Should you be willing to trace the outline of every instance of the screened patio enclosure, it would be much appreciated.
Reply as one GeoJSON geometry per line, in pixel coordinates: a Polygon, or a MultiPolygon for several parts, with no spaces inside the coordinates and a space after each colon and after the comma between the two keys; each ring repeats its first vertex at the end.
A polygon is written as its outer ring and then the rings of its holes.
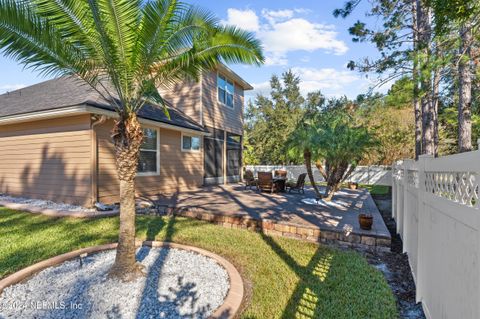
{"type": "Polygon", "coordinates": [[[242,136],[237,134],[230,133],[220,129],[208,128],[212,136],[204,137],[204,185],[211,185],[236,182],[240,181],[242,145],[242,136]]]}

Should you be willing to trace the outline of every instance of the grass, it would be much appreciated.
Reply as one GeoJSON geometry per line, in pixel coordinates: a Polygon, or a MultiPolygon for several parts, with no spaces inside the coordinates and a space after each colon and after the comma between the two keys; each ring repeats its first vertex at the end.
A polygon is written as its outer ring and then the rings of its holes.
{"type": "Polygon", "coordinates": [[[372,185],[360,184],[359,187],[361,188],[365,188],[369,191],[371,195],[387,195],[389,192],[389,188],[388,186],[380,185],[372,185]]]}
{"type": "MultiPolygon", "coordinates": [[[[303,319],[320,318],[398,318],[394,297],[382,274],[368,264],[364,258],[355,252],[342,251],[313,244],[280,237],[271,237],[245,230],[229,229],[193,219],[140,216],[137,219],[137,236],[142,239],[168,240],[200,247],[214,252],[227,258],[239,269],[246,283],[248,299],[241,318],[299,318],[303,319]]],[[[115,241],[117,237],[118,217],[90,220],[63,218],[55,218],[14,211],[0,207],[0,278],[38,261],[79,248],[115,241]]]]}
{"type": "MultiPolygon", "coordinates": [[[[365,188],[369,191],[371,195],[387,195],[389,192],[389,186],[381,185],[373,185],[363,184],[359,184],[359,188],[365,188]]],[[[326,186],[326,182],[317,182],[316,184],[320,186],[326,186]]],[[[348,187],[346,183],[342,184],[342,187],[346,188],[348,187]]],[[[310,181],[306,182],[306,185],[311,185],[310,181]]]]}

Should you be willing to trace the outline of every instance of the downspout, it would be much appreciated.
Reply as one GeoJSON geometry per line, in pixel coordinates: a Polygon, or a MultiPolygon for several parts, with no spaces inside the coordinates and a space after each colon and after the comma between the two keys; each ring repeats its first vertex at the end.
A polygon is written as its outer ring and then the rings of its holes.
{"type": "Polygon", "coordinates": [[[91,183],[91,207],[94,207],[96,202],[98,201],[98,155],[97,136],[96,132],[95,127],[104,123],[109,118],[105,115],[98,116],[93,114],[91,124],[91,183]]]}

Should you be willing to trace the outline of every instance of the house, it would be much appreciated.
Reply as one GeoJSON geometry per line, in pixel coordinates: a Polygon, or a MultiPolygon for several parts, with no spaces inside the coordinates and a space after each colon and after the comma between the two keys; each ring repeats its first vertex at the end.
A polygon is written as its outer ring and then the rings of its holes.
{"type": "MultiPolygon", "coordinates": [[[[74,77],[61,77],[0,95],[0,193],[18,196],[91,206],[96,202],[114,203],[119,201],[119,187],[115,167],[114,146],[110,135],[116,115],[113,109],[98,92],[74,77]]],[[[250,85],[222,63],[213,71],[204,71],[199,81],[185,81],[168,90],[160,90],[167,103],[170,117],[166,116],[162,108],[154,105],[145,105],[138,114],[145,133],[145,139],[141,149],[136,182],[136,196],[148,196],[198,188],[204,185],[239,181],[240,176],[243,123],[244,91],[252,89],[250,85]]]]}

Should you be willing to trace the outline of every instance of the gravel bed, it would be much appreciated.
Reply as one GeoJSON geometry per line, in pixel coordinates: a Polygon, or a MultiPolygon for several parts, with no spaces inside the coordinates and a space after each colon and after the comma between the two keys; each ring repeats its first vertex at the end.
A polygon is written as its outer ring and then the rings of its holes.
{"type": "Polygon", "coordinates": [[[127,283],[107,278],[108,271],[113,263],[115,256],[115,250],[95,254],[65,262],[60,265],[43,270],[25,282],[6,288],[0,297],[0,318],[112,318],[207,318],[222,304],[229,290],[229,279],[226,270],[214,260],[199,254],[181,249],[140,247],[137,253],[137,259],[145,266],[146,276],[135,281],[127,283]]]}
{"type": "Polygon", "coordinates": [[[4,194],[0,194],[0,201],[5,201],[18,204],[26,204],[39,207],[45,209],[49,209],[61,211],[80,212],[96,212],[96,208],[87,208],[80,206],[63,203],[56,203],[48,200],[32,199],[20,197],[16,197],[10,196],[4,194]]]}

